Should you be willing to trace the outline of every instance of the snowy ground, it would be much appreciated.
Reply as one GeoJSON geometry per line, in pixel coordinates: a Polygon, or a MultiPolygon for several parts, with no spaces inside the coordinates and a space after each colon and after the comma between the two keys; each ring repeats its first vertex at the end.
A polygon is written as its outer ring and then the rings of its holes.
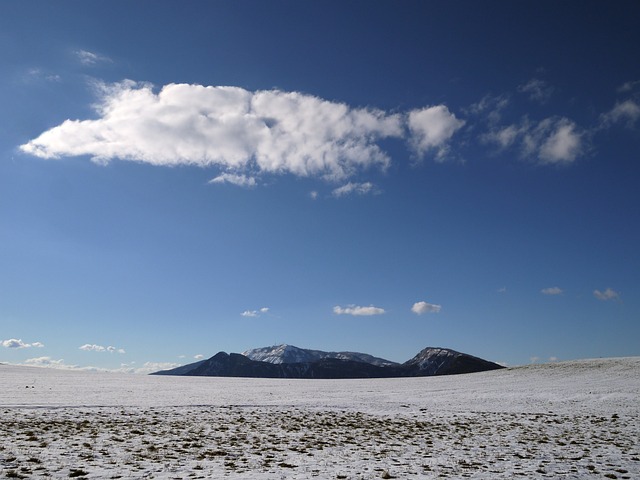
{"type": "Polygon", "coordinates": [[[459,376],[404,379],[351,380],[271,380],[118,375],[0,365],[0,475],[4,478],[208,478],[295,479],[452,478],[502,479],[513,478],[640,478],[640,357],[559,363],[459,376]]]}

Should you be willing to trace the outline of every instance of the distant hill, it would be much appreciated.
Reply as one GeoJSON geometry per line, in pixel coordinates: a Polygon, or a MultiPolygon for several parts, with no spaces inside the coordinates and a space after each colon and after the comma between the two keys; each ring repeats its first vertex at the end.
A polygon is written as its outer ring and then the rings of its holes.
{"type": "Polygon", "coordinates": [[[268,378],[342,379],[351,378],[378,378],[411,377],[470,373],[504,368],[499,365],[470,355],[443,348],[425,348],[409,361],[399,364],[365,354],[349,352],[326,352],[302,349],[287,345],[248,350],[243,354],[220,352],[208,359],[169,370],[156,372],[151,375],[206,376],[268,378]],[[265,361],[254,358],[267,359],[265,361]]]}

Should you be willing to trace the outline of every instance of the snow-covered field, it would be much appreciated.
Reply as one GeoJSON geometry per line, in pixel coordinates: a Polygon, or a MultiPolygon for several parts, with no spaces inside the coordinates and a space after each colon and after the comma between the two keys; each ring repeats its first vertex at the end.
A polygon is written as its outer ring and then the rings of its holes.
{"type": "Polygon", "coordinates": [[[43,369],[0,365],[0,475],[4,478],[244,478],[259,479],[304,478],[341,479],[402,478],[476,478],[480,479],[535,478],[640,478],[640,357],[538,365],[462,376],[366,380],[282,380],[140,376],[43,369]]]}

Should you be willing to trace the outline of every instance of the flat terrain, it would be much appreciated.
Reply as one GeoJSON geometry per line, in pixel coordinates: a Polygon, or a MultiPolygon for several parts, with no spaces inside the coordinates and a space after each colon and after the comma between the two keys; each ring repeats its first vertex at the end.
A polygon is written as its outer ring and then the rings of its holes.
{"type": "Polygon", "coordinates": [[[5,478],[208,478],[297,479],[450,478],[501,479],[514,478],[640,478],[640,357],[556,363],[459,376],[364,380],[284,380],[140,376],[43,369],[0,365],[0,477],[5,478]]]}

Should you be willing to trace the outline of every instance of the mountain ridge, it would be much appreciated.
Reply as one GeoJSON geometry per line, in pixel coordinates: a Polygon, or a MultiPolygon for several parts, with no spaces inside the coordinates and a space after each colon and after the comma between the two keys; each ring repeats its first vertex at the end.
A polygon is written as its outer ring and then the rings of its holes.
{"type": "Polygon", "coordinates": [[[210,358],[169,370],[155,372],[150,375],[207,376],[256,378],[301,378],[336,379],[359,378],[387,378],[447,375],[478,372],[504,368],[496,363],[453,350],[439,347],[427,347],[405,363],[400,364],[369,355],[355,352],[325,352],[318,350],[303,349],[286,344],[247,350],[244,354],[219,352],[210,358]],[[257,358],[265,358],[269,361],[251,359],[250,354],[257,358]]]}

